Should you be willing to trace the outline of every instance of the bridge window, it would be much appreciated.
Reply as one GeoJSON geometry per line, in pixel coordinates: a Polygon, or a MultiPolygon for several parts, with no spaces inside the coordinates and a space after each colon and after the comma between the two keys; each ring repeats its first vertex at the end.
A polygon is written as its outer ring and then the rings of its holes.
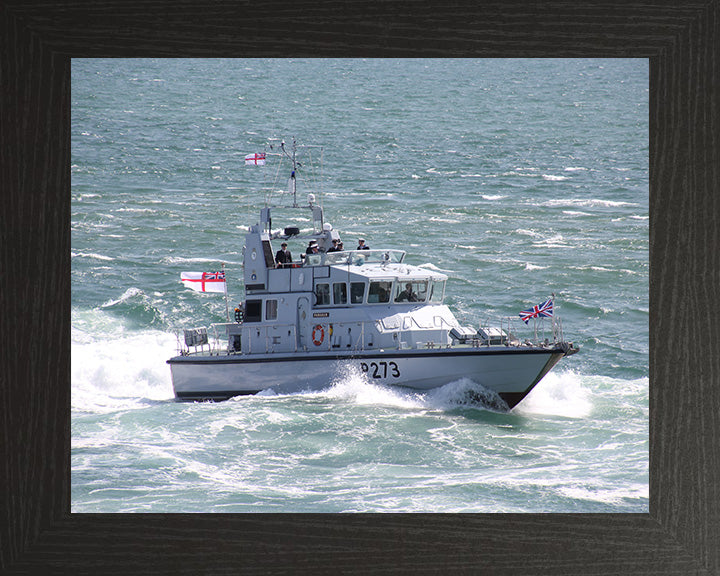
{"type": "Polygon", "coordinates": [[[336,305],[343,305],[347,303],[347,285],[344,283],[333,283],[333,303],[336,305]]]}
{"type": "Polygon", "coordinates": [[[445,280],[434,280],[431,287],[430,294],[430,301],[433,302],[439,303],[443,301],[445,284],[445,280]]]}
{"type": "Polygon", "coordinates": [[[324,306],[330,304],[330,285],[326,283],[321,284],[317,284],[315,293],[316,295],[316,306],[324,306]]]}
{"type": "Polygon", "coordinates": [[[425,302],[427,298],[428,288],[428,281],[407,281],[398,281],[396,284],[394,302],[425,302]]]}
{"type": "Polygon", "coordinates": [[[390,301],[392,282],[388,281],[375,281],[370,283],[368,295],[368,303],[386,303],[390,301]]]}
{"type": "Polygon", "coordinates": [[[365,282],[354,282],[350,284],[351,300],[351,304],[362,304],[364,300],[365,286],[365,282]]]}

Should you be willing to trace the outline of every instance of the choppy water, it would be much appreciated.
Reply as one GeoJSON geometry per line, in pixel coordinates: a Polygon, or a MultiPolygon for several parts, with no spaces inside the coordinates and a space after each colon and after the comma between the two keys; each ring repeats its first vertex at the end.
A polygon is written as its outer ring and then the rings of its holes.
{"type": "Polygon", "coordinates": [[[77,512],[276,512],[281,511],[648,512],[648,65],[641,60],[72,60],[72,511],[77,512]],[[267,394],[220,403],[174,403],[167,358],[176,353],[175,329],[225,320],[223,296],[186,292],[178,281],[181,270],[214,270],[225,262],[232,301],[241,299],[242,228],[256,221],[264,187],[283,188],[286,175],[277,178],[272,166],[244,167],[244,154],[261,151],[270,136],[300,141],[324,146],[322,171],[312,175],[328,219],[350,244],[362,234],[371,246],[406,249],[409,263],[433,266],[450,275],[446,300],[463,324],[477,325],[489,318],[512,315],[555,294],[566,337],[580,345],[581,352],[561,362],[512,413],[499,413],[483,406],[481,385],[464,379],[427,394],[381,388],[352,373],[342,375],[324,391],[286,396],[267,394]]]}

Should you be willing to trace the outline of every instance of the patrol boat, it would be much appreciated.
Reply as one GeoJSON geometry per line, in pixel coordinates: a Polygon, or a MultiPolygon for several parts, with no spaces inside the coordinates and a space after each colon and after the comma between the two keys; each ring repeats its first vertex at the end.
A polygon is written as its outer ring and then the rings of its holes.
{"type": "Polygon", "coordinates": [[[309,211],[314,227],[303,232],[291,223],[279,230],[272,230],[271,207],[261,208],[259,221],[247,230],[243,252],[245,301],[235,309],[235,321],[210,325],[210,336],[206,327],[185,330],[178,356],[169,359],[175,396],[182,401],[224,400],[239,395],[250,395],[271,389],[278,394],[323,389],[352,371],[365,375],[368,381],[425,392],[466,377],[495,393],[512,410],[563,357],[576,353],[578,348],[563,339],[560,319],[552,314],[547,336],[534,329],[535,339],[518,339],[508,318],[497,327],[462,327],[443,300],[448,277],[442,273],[407,264],[405,251],[395,249],[330,251],[334,240],[340,240],[340,235],[324,217],[323,210],[309,193],[306,206],[298,206],[294,179],[300,165],[296,160],[296,144],[289,153],[282,142],[281,153],[293,162],[289,186],[294,208],[309,211]],[[317,252],[307,254],[298,262],[277,264],[274,255],[279,242],[297,241],[317,244],[317,252]]]}

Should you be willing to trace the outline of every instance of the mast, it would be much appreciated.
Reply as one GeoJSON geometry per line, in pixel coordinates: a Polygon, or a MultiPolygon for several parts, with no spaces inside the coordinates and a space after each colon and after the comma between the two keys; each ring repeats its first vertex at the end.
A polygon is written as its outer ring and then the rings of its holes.
{"type": "Polygon", "coordinates": [[[292,169],[289,181],[289,191],[293,197],[293,208],[298,208],[296,193],[296,171],[301,164],[296,161],[296,152],[297,148],[296,141],[293,137],[292,154],[289,154],[285,147],[285,142],[281,140],[281,151],[292,161],[292,169]]]}

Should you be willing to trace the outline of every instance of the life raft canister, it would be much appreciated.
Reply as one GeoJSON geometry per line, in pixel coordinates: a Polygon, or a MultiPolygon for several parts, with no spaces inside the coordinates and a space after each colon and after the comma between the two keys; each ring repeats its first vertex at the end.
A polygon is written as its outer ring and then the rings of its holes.
{"type": "Polygon", "coordinates": [[[313,343],[317,346],[321,345],[324,339],[324,328],[320,325],[316,325],[313,330],[312,335],[312,339],[313,343]]]}

